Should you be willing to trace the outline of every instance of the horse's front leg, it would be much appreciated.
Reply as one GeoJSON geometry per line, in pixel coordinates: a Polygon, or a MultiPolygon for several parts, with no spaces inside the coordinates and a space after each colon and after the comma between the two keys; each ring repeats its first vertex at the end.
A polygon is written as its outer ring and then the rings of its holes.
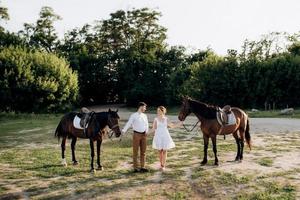
{"type": "Polygon", "coordinates": [[[209,137],[207,135],[203,134],[204,146],[204,157],[202,163],[201,161],[201,165],[205,165],[207,162],[207,153],[209,141],[209,137]]]}
{"type": "Polygon", "coordinates": [[[216,139],[216,135],[214,135],[211,137],[213,145],[213,150],[215,158],[215,163],[214,164],[218,166],[220,164],[218,164],[217,149],[216,139]]]}
{"type": "Polygon", "coordinates": [[[78,163],[75,156],[75,147],[77,139],[77,137],[73,137],[72,140],[71,144],[72,156],[73,165],[78,165],[78,163]]]}
{"type": "Polygon", "coordinates": [[[94,172],[95,172],[94,165],[93,166],[94,160],[94,142],[91,138],[90,140],[90,144],[91,156],[91,170],[89,171],[94,172]]]}
{"type": "Polygon", "coordinates": [[[62,163],[63,166],[67,166],[67,163],[65,157],[66,142],[66,139],[68,138],[64,137],[63,137],[61,145],[61,149],[62,163]]]}
{"type": "Polygon", "coordinates": [[[97,162],[98,166],[97,170],[103,170],[103,168],[100,162],[100,153],[101,147],[102,139],[98,139],[97,142],[97,162]]]}

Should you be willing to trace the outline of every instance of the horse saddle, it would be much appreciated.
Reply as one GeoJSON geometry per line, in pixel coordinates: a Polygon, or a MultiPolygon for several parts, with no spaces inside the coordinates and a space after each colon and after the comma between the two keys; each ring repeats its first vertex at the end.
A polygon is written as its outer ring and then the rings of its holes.
{"type": "Polygon", "coordinates": [[[228,105],[227,105],[222,108],[218,108],[218,110],[216,114],[217,116],[217,120],[219,123],[219,124],[223,126],[232,125],[236,123],[236,119],[234,113],[231,112],[231,107],[228,105]]]}
{"type": "Polygon", "coordinates": [[[90,120],[92,112],[86,108],[84,106],[82,109],[81,107],[80,113],[75,116],[73,122],[74,127],[78,129],[86,129],[88,126],[88,124],[90,120]]]}

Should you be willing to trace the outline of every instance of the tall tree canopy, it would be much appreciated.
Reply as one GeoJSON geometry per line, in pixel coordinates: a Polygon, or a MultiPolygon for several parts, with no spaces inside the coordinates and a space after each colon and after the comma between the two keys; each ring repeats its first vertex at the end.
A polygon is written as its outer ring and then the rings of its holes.
{"type": "Polygon", "coordinates": [[[19,32],[25,37],[29,44],[39,49],[45,50],[48,52],[53,52],[56,48],[59,42],[59,40],[54,26],[54,22],[61,19],[60,15],[55,14],[53,9],[50,7],[43,7],[40,12],[39,15],[39,19],[37,20],[35,24],[31,24],[27,23],[24,24],[24,31],[19,32]]]}
{"type": "MultiPolygon", "coordinates": [[[[10,32],[0,27],[0,54],[5,52],[3,60],[7,60],[7,56],[14,49],[19,52],[27,68],[19,63],[13,65],[24,67],[25,71],[33,69],[28,61],[32,60],[33,52],[39,53],[52,52],[51,57],[55,60],[66,59],[74,72],[78,75],[79,101],[82,105],[115,102],[126,103],[133,106],[139,101],[145,101],[152,105],[165,104],[179,104],[181,95],[188,95],[208,103],[222,105],[228,104],[244,107],[264,107],[270,105],[278,107],[299,106],[300,86],[300,32],[292,34],[274,32],[263,36],[258,40],[245,40],[242,46],[241,53],[234,49],[227,49],[227,55],[221,56],[214,53],[212,49],[200,50],[188,54],[184,46],[169,46],[166,41],[167,35],[167,29],[159,24],[159,20],[162,14],[156,10],[146,8],[127,10],[129,11],[119,10],[110,14],[107,18],[75,28],[67,32],[62,39],[58,37],[54,24],[62,18],[49,7],[43,7],[39,14],[39,18],[34,24],[24,23],[24,29],[16,33],[10,32]],[[32,52],[25,50],[30,48],[32,52]],[[19,49],[23,49],[21,54],[19,49]]],[[[8,10],[0,5],[0,23],[9,19],[8,10]]],[[[0,68],[5,74],[10,64],[0,63],[0,68]]],[[[50,101],[43,99],[43,106],[49,109],[50,101]]],[[[14,96],[18,96],[23,90],[14,90],[14,96]]],[[[23,85],[25,91],[35,91],[24,85],[23,85]]],[[[0,93],[5,95],[7,90],[2,87],[0,93]]],[[[45,64],[34,67],[38,70],[45,64]]],[[[78,100],[73,98],[72,102],[78,100]]]]}

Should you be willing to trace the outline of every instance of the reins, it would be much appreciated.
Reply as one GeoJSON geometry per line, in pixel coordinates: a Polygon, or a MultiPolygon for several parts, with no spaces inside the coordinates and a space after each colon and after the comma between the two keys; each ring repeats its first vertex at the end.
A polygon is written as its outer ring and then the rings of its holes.
{"type": "Polygon", "coordinates": [[[198,120],[191,130],[188,130],[186,126],[183,124],[183,126],[187,132],[192,132],[198,124],[200,121],[201,120],[198,120]]]}
{"type": "MultiPolygon", "coordinates": [[[[116,127],[120,127],[118,126],[120,125],[116,124],[111,127],[110,128],[110,129],[107,135],[108,135],[108,138],[112,141],[113,141],[112,136],[113,138],[114,132],[113,128],[114,130],[116,127]]],[[[108,117],[108,122],[111,123],[111,119],[109,118],[108,117]]],[[[119,141],[120,143],[121,139],[121,137],[119,141]]]]}

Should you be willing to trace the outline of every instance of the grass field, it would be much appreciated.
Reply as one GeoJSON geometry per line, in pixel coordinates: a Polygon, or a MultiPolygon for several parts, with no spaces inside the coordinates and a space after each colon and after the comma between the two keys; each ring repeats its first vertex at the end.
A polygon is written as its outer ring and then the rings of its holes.
{"type": "Polygon", "coordinates": [[[300,160],[300,139],[298,131],[274,135],[259,133],[252,135],[254,147],[252,151],[245,147],[244,161],[241,163],[231,162],[235,156],[236,148],[234,141],[230,135],[224,141],[222,136],[218,140],[218,152],[220,163],[219,167],[213,166],[213,154],[210,146],[209,153],[209,162],[207,166],[199,166],[203,155],[202,135],[196,132],[187,133],[182,129],[171,130],[171,134],[177,147],[169,152],[168,164],[166,172],[161,172],[158,168],[158,159],[156,153],[151,147],[152,136],[148,137],[147,163],[151,173],[135,174],[131,171],[132,149],[130,132],[122,138],[122,141],[105,139],[101,152],[102,165],[105,171],[98,171],[94,174],[89,173],[90,150],[87,140],[79,140],[76,148],[78,166],[71,166],[71,159],[70,142],[68,142],[66,154],[68,163],[67,168],[60,165],[60,146],[56,137],[54,139],[54,131],[61,115],[52,115],[0,114],[0,199],[86,199],[90,198],[109,199],[279,199],[300,199],[300,160]]]}

